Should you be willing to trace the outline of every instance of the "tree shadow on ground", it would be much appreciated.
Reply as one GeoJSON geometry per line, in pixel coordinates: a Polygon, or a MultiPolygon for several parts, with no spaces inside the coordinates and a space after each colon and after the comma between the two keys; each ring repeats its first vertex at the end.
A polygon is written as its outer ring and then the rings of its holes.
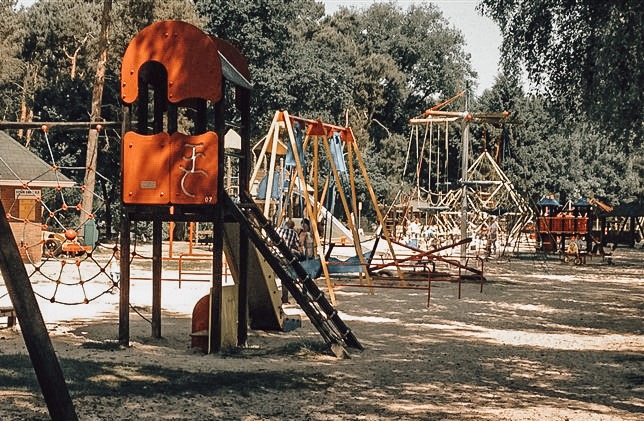
{"type": "MultiPolygon", "coordinates": [[[[455,285],[446,283],[433,288],[431,304],[426,308],[426,292],[409,290],[379,290],[373,295],[365,289],[337,289],[339,315],[355,333],[366,350],[352,353],[351,359],[335,360],[326,355],[323,340],[306,319],[301,329],[285,333],[249,332],[249,347],[211,356],[195,355],[188,347],[189,317],[177,314],[165,314],[164,323],[181,329],[168,329],[168,336],[158,339],[149,338],[149,325],[140,319],[131,321],[137,346],[123,349],[114,345],[115,322],[86,320],[73,329],[74,338],[61,337],[88,352],[88,359],[68,359],[62,351],[61,363],[74,400],[81,403],[79,413],[97,415],[86,406],[96,401],[119,402],[123,399],[141,397],[149,413],[172,412],[178,399],[187,399],[197,407],[193,413],[173,419],[256,419],[417,420],[510,419],[585,418],[638,419],[644,411],[642,396],[644,365],[641,334],[642,294],[641,266],[619,266],[607,277],[603,267],[578,269],[557,266],[558,274],[525,272],[520,263],[496,263],[489,271],[491,280],[480,294],[477,285],[465,284],[463,299],[457,300],[455,285]],[[146,357],[146,364],[133,363],[133,356],[146,357]],[[496,281],[497,277],[511,277],[512,282],[496,281]],[[275,396],[276,404],[266,400],[266,396],[275,396]],[[218,407],[217,415],[203,415],[218,407]]],[[[10,390],[27,391],[33,400],[39,393],[28,356],[0,354],[0,383],[10,390]]],[[[8,405],[29,419],[31,413],[12,400],[8,405]]],[[[146,419],[145,407],[128,419],[146,419]]]]}

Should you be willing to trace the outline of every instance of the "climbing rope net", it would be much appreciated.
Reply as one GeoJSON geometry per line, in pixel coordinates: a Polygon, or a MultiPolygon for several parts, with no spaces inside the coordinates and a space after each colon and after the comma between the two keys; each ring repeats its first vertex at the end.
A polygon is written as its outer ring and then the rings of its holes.
{"type": "MultiPolygon", "coordinates": [[[[82,193],[87,190],[87,186],[75,184],[63,172],[72,176],[76,173],[83,175],[86,167],[59,166],[54,157],[46,125],[42,129],[49,154],[49,169],[29,180],[23,180],[5,159],[0,155],[0,161],[21,185],[20,193],[6,212],[7,219],[11,224],[35,294],[49,302],[68,305],[87,304],[106,294],[115,292],[119,283],[119,256],[117,246],[105,247],[98,244],[95,217],[97,212],[105,208],[105,200],[93,191],[93,209],[84,209],[81,201],[82,193]],[[54,181],[54,187],[41,189],[42,180],[54,181]],[[84,239],[93,236],[92,245],[86,245],[84,239]],[[18,200],[27,197],[31,200],[18,200]]],[[[95,172],[97,178],[108,179],[93,168],[86,169],[95,172]]]]}

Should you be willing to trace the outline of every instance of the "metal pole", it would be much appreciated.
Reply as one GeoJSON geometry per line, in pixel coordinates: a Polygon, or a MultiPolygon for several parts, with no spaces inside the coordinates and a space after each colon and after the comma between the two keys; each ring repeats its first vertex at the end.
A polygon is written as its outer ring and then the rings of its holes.
{"type": "Polygon", "coordinates": [[[24,340],[37,378],[52,420],[78,420],[77,416],[58,360],[49,336],[25,267],[22,261],[18,247],[7,219],[4,207],[0,204],[0,249],[0,269],[19,322],[24,340]]]}
{"type": "MultiPolygon", "coordinates": [[[[461,180],[463,184],[462,187],[462,202],[460,227],[461,229],[461,240],[467,239],[468,217],[467,182],[467,176],[469,159],[469,121],[467,116],[463,118],[462,129],[462,175],[461,180]]],[[[468,244],[462,242],[460,250],[460,255],[462,261],[466,258],[468,244]]]]}

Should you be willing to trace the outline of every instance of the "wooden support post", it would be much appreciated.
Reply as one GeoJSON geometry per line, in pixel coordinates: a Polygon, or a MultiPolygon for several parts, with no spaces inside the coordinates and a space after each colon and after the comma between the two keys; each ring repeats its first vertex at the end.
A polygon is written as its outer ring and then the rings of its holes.
{"type": "MultiPolygon", "coordinates": [[[[304,200],[307,215],[309,216],[311,229],[316,247],[316,252],[320,260],[321,266],[326,282],[330,300],[333,305],[337,305],[335,295],[328,270],[328,268],[319,234],[317,214],[314,210],[308,190],[307,181],[304,175],[304,171],[300,164],[301,162],[295,141],[295,137],[292,126],[290,116],[286,110],[283,113],[289,140],[291,144],[296,164],[296,169],[300,184],[301,193],[304,200]]],[[[315,196],[314,201],[319,200],[315,196]]],[[[317,160],[314,165],[318,164],[317,160]]]]}
{"type": "Polygon", "coordinates": [[[355,144],[355,139],[349,142],[345,142],[347,147],[347,164],[349,168],[349,175],[351,195],[351,205],[350,214],[347,215],[348,220],[351,221],[350,226],[353,237],[354,247],[362,269],[369,285],[371,285],[371,279],[368,271],[367,262],[365,261],[361,246],[359,233],[355,221],[358,221],[358,227],[359,225],[359,219],[358,205],[356,200],[357,194],[355,183],[355,174],[353,158],[353,152],[355,144]]]}
{"type": "Polygon", "coordinates": [[[151,325],[152,331],[152,337],[157,338],[161,338],[161,300],[162,256],[161,220],[153,220],[153,245],[152,268],[152,321],[151,325]]]}
{"type": "Polygon", "coordinates": [[[254,168],[248,183],[249,192],[256,179],[258,175],[260,169],[263,165],[265,155],[267,151],[268,147],[272,134],[273,129],[276,127],[280,113],[279,111],[276,111],[268,132],[264,141],[260,152],[258,156],[258,160],[254,168]]]}
{"type": "Polygon", "coordinates": [[[335,179],[336,185],[347,219],[347,224],[352,234],[355,249],[362,268],[365,268],[364,274],[368,285],[371,286],[371,277],[369,273],[366,269],[366,263],[361,249],[360,248],[360,241],[352,218],[352,214],[341,180],[339,173],[335,165],[333,156],[330,149],[329,143],[329,139],[325,137],[323,140],[323,145],[327,155],[331,169],[335,179]]]}
{"type": "Polygon", "coordinates": [[[326,196],[326,185],[325,190],[320,196],[318,183],[319,177],[319,146],[318,139],[314,139],[317,140],[313,144],[313,175],[312,173],[313,181],[313,192],[315,200],[314,205],[313,211],[315,216],[316,222],[319,215],[324,202],[321,196],[326,196]]]}
{"type": "MultiPolygon", "coordinates": [[[[240,267],[239,271],[238,290],[238,313],[237,336],[238,346],[246,346],[248,335],[248,264],[249,242],[248,235],[239,225],[239,236],[240,244],[239,248],[240,256],[239,263],[240,267]]],[[[240,131],[241,141],[241,156],[239,160],[239,192],[250,192],[249,179],[249,171],[251,154],[250,143],[251,124],[250,105],[250,96],[248,92],[238,90],[239,93],[238,102],[241,115],[242,126],[240,131]]]]}
{"type": "Polygon", "coordinates": [[[77,416],[58,360],[49,336],[25,267],[22,261],[18,247],[7,219],[4,207],[0,204],[0,265],[0,269],[5,282],[11,300],[21,327],[22,334],[37,378],[52,420],[78,420],[77,416]]]}
{"type": "Polygon", "coordinates": [[[168,228],[169,234],[169,241],[168,256],[171,260],[173,257],[173,247],[174,237],[173,232],[174,234],[175,222],[170,220],[169,225],[169,230],[168,228]]]}
{"type": "MultiPolygon", "coordinates": [[[[399,279],[404,279],[404,277],[401,269],[397,262],[397,258],[391,240],[391,234],[387,228],[386,223],[378,205],[377,197],[369,180],[367,170],[357,145],[355,146],[355,156],[361,172],[366,184],[370,197],[373,206],[379,223],[382,228],[382,235],[384,236],[388,246],[389,251],[394,261],[399,279]]],[[[370,262],[373,257],[371,255],[370,262]]],[[[370,268],[366,268],[367,271],[370,268]]],[[[395,231],[395,224],[394,229],[395,231]]],[[[375,252],[375,245],[374,250],[375,252]]]]}
{"type": "Polygon", "coordinates": [[[248,265],[249,243],[248,235],[239,225],[239,237],[240,243],[239,250],[240,256],[239,261],[238,296],[238,308],[237,341],[237,345],[245,348],[248,337],[248,265]]]}
{"type": "Polygon", "coordinates": [[[121,277],[119,283],[120,296],[119,297],[119,344],[123,346],[129,346],[130,335],[129,330],[129,313],[130,291],[130,260],[131,252],[130,248],[131,244],[130,234],[131,222],[129,214],[125,211],[122,219],[120,235],[120,263],[121,277]]]}
{"type": "MultiPolygon", "coordinates": [[[[268,170],[266,176],[266,190],[265,194],[264,215],[268,218],[266,219],[272,220],[272,216],[270,214],[270,207],[272,200],[273,192],[272,190],[274,182],[275,172],[275,168],[277,156],[277,146],[279,142],[279,136],[280,132],[279,128],[279,124],[277,124],[272,133],[272,148],[270,158],[270,162],[268,170]]],[[[282,187],[280,184],[280,190],[282,187]]]]}
{"type": "Polygon", "coordinates": [[[218,234],[213,237],[213,276],[210,293],[210,307],[209,332],[208,336],[209,340],[208,349],[208,353],[214,353],[219,351],[221,347],[221,340],[222,336],[221,327],[221,311],[223,298],[222,266],[223,230],[223,223],[219,222],[214,225],[215,229],[218,234]]]}
{"type": "MultiPolygon", "coordinates": [[[[223,260],[224,234],[224,214],[223,210],[224,184],[223,179],[225,158],[224,157],[224,147],[219,147],[218,152],[218,167],[220,176],[217,181],[217,192],[218,198],[217,203],[213,210],[213,233],[218,233],[213,236],[213,251],[212,280],[210,294],[210,313],[208,339],[208,354],[220,351],[222,340],[222,320],[221,313],[223,305],[223,260]]],[[[224,114],[225,105],[223,100],[215,104],[215,115],[217,118],[214,123],[216,132],[219,139],[223,142],[225,133],[224,132],[225,127],[224,114]]]]}
{"type": "Polygon", "coordinates": [[[189,237],[188,252],[189,254],[193,254],[193,243],[195,239],[195,228],[194,230],[195,223],[191,221],[188,225],[189,227],[189,237]]]}

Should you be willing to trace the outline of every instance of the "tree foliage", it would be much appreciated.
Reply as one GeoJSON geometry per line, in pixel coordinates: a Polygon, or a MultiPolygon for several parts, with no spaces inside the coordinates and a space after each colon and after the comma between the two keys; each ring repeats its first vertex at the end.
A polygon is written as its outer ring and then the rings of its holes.
{"type": "MultiPolygon", "coordinates": [[[[0,50],[2,57],[0,61],[0,102],[4,119],[30,121],[89,121],[91,112],[92,86],[96,66],[101,15],[104,0],[88,0],[82,1],[59,0],[55,1],[38,1],[28,8],[16,9],[15,2],[2,1],[0,11],[7,24],[3,28],[4,41],[0,50]]],[[[103,99],[100,116],[103,120],[116,121],[120,120],[121,106],[119,99],[120,59],[130,39],[141,29],[156,20],[173,18],[194,22],[199,22],[192,2],[183,0],[171,2],[156,0],[132,1],[116,2],[112,12],[114,25],[110,31],[110,45],[103,99]]],[[[87,131],[55,129],[48,133],[53,156],[59,165],[85,168],[87,131]]],[[[120,131],[109,130],[100,135],[99,144],[98,173],[112,174],[120,159],[120,131]]],[[[101,178],[95,190],[110,203],[117,203],[119,183],[109,178],[101,178]]],[[[49,161],[49,152],[42,135],[18,133],[49,161]]],[[[83,173],[68,174],[79,183],[83,184],[83,173]]]]}
{"type": "Polygon", "coordinates": [[[497,133],[488,146],[493,151],[500,150],[499,161],[504,170],[524,197],[531,198],[553,193],[563,201],[595,197],[613,204],[629,196],[641,194],[641,180],[628,167],[631,161],[622,147],[618,143],[608,141],[604,133],[596,124],[575,118],[543,98],[525,95],[516,77],[499,76],[493,88],[484,92],[477,104],[478,108],[489,110],[508,110],[512,112],[512,120],[520,124],[506,124],[499,128],[488,128],[497,133]]]}
{"type": "MultiPolygon", "coordinates": [[[[252,97],[253,139],[262,138],[275,111],[285,109],[296,115],[353,127],[376,194],[387,202],[411,179],[402,179],[403,166],[415,167],[414,157],[406,163],[410,129],[408,119],[476,83],[461,33],[453,28],[434,4],[421,3],[402,10],[395,2],[375,3],[363,9],[341,7],[334,15],[325,15],[323,5],[313,0],[235,2],[220,0],[125,0],[114,3],[101,117],[118,122],[122,107],[119,99],[120,59],[130,39],[145,26],[162,19],[185,20],[237,45],[249,61],[254,88],[252,97]]],[[[552,191],[569,197],[594,194],[614,200],[642,192],[644,164],[641,146],[641,16],[631,2],[588,2],[541,0],[532,2],[483,0],[480,8],[500,23],[504,36],[504,68],[494,87],[476,99],[468,89],[468,102],[454,102],[448,109],[498,112],[508,109],[521,124],[472,128],[474,154],[485,148],[498,154],[508,175],[525,195],[552,191]],[[527,97],[516,76],[521,65],[544,90],[527,97]],[[605,132],[618,141],[607,142],[605,132]]],[[[0,118],[8,120],[43,120],[85,121],[89,119],[102,0],[78,0],[36,1],[30,8],[16,8],[16,1],[0,0],[0,37],[0,118]]],[[[69,166],[84,166],[86,132],[52,132],[55,159],[69,166]]],[[[120,161],[118,131],[110,130],[99,138],[98,172],[107,173],[120,161]]],[[[448,172],[453,180],[459,175],[460,128],[450,129],[448,172]]],[[[100,179],[101,189],[114,200],[118,197],[118,183],[100,179]]],[[[363,180],[358,180],[359,196],[367,197],[363,180]]],[[[35,135],[32,145],[46,149],[40,138],[35,135]]]]}
{"type": "Polygon", "coordinates": [[[482,0],[479,8],[498,23],[503,35],[503,64],[507,73],[516,73],[524,68],[529,77],[547,96],[550,100],[559,104],[572,115],[582,115],[604,127],[611,138],[629,149],[642,147],[642,96],[644,84],[642,63],[644,48],[641,2],[636,0],[605,1],[549,0],[482,0]]]}

